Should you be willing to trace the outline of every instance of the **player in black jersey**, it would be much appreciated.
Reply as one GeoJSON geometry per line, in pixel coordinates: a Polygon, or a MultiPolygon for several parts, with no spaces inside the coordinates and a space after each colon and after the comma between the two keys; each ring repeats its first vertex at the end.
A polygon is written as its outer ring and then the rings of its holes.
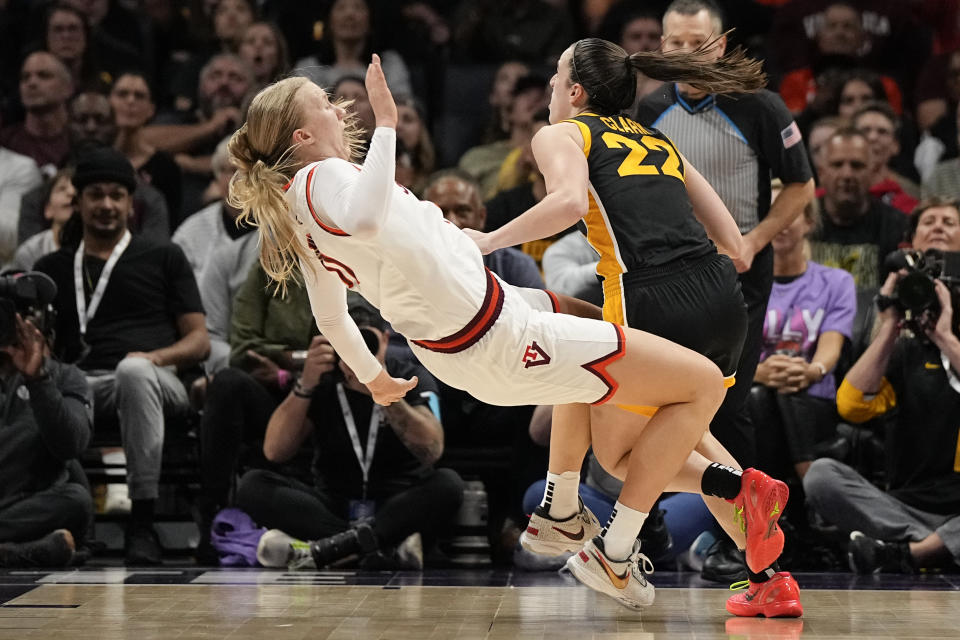
{"type": "MultiPolygon", "coordinates": [[[[687,66],[671,54],[641,53],[630,55],[613,43],[593,38],[576,42],[562,54],[552,83],[551,123],[533,139],[533,151],[546,181],[547,197],[516,220],[489,234],[471,234],[483,252],[543,237],[578,221],[584,226],[588,240],[601,256],[597,269],[604,287],[604,318],[665,337],[711,357],[732,384],[748,321],[735,267],[743,243],[739,229],[718,195],[663,134],[620,114],[634,101],[637,70],[656,79],[688,82],[714,93],[757,91],[766,82],[758,64],[737,51],[716,61],[687,66]]],[[[699,492],[739,547],[745,548],[752,582],[773,578],[783,587],[769,607],[748,615],[801,615],[800,597],[794,579],[771,568],[782,549],[783,536],[776,523],[787,499],[787,486],[754,469],[741,472],[736,461],[706,428],[680,472],[665,478],[661,449],[633,450],[638,436],[658,407],[624,407],[588,412],[573,406],[555,408],[545,503],[537,509],[521,541],[533,551],[557,551],[559,539],[551,531],[573,537],[581,523],[590,524],[590,513],[576,502],[577,475],[591,441],[584,422],[603,424],[604,433],[594,429],[592,443],[600,464],[626,482],[606,528],[568,561],[567,568],[585,584],[633,608],[644,604],[644,595],[623,577],[640,574],[638,563],[643,557],[633,545],[640,527],[661,491],[699,492]],[[738,527],[720,515],[733,500],[746,527],[738,527]]],[[[657,425],[664,442],[672,442],[669,425],[657,425]]]]}

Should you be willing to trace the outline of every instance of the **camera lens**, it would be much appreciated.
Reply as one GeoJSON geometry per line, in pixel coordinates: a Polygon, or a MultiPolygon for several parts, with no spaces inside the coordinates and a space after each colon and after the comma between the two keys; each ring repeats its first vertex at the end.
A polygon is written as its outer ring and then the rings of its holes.
{"type": "Polygon", "coordinates": [[[896,295],[899,301],[899,305],[904,311],[908,311],[918,314],[935,305],[937,301],[934,279],[920,273],[910,273],[897,282],[896,295]]]}

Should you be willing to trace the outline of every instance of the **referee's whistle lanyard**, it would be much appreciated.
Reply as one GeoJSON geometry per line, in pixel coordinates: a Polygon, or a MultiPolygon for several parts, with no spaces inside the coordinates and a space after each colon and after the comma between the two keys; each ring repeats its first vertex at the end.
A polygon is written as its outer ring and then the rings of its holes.
{"type": "Polygon", "coordinates": [[[89,322],[93,319],[100,304],[113,270],[121,256],[131,241],[131,232],[127,230],[112,251],[101,273],[96,286],[92,292],[88,306],[86,299],[83,277],[84,243],[82,239],[74,257],[74,276],[76,305],[81,339],[85,336],[89,322]]]}
{"type": "Polygon", "coordinates": [[[354,452],[361,468],[363,480],[362,493],[362,500],[366,500],[369,474],[374,454],[378,432],[382,417],[382,410],[380,406],[375,404],[372,408],[366,446],[366,455],[361,447],[355,421],[344,390],[343,384],[339,382],[336,387],[338,399],[349,436],[351,440],[354,452]]]}

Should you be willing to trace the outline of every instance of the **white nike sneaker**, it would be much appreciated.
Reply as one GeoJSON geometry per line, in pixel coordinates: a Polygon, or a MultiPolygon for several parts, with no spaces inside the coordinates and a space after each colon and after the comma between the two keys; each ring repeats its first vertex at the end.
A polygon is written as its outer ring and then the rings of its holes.
{"type": "Polygon", "coordinates": [[[648,557],[641,553],[639,541],[635,542],[633,553],[625,561],[615,561],[608,558],[605,553],[602,537],[597,536],[586,543],[581,551],[573,555],[567,562],[565,566],[579,581],[594,590],[611,597],[624,606],[634,610],[639,610],[654,603],[655,589],[644,574],[653,574],[654,568],[648,557]]]}
{"type": "Polygon", "coordinates": [[[595,515],[579,500],[579,511],[565,520],[552,519],[544,507],[538,505],[531,516],[527,527],[520,537],[522,547],[534,553],[550,556],[557,556],[567,553],[579,551],[587,541],[600,534],[602,527],[595,515]]]}
{"type": "Polygon", "coordinates": [[[305,568],[313,569],[314,565],[310,550],[310,544],[292,537],[278,529],[272,529],[265,532],[259,540],[257,550],[257,559],[262,566],[275,568],[284,567],[290,570],[297,570],[305,568]]]}

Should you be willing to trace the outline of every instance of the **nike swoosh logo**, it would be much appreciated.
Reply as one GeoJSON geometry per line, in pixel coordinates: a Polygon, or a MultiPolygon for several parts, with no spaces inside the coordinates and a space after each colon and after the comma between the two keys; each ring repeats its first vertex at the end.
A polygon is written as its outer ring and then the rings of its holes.
{"type": "Polygon", "coordinates": [[[583,539],[585,531],[582,524],[578,533],[570,533],[559,528],[554,526],[553,529],[563,535],[569,539],[573,541],[579,541],[583,539]]]}
{"type": "Polygon", "coordinates": [[[593,555],[598,561],[613,585],[619,590],[623,590],[628,586],[630,574],[629,567],[627,568],[622,576],[615,573],[599,553],[594,552],[593,555]]]}

